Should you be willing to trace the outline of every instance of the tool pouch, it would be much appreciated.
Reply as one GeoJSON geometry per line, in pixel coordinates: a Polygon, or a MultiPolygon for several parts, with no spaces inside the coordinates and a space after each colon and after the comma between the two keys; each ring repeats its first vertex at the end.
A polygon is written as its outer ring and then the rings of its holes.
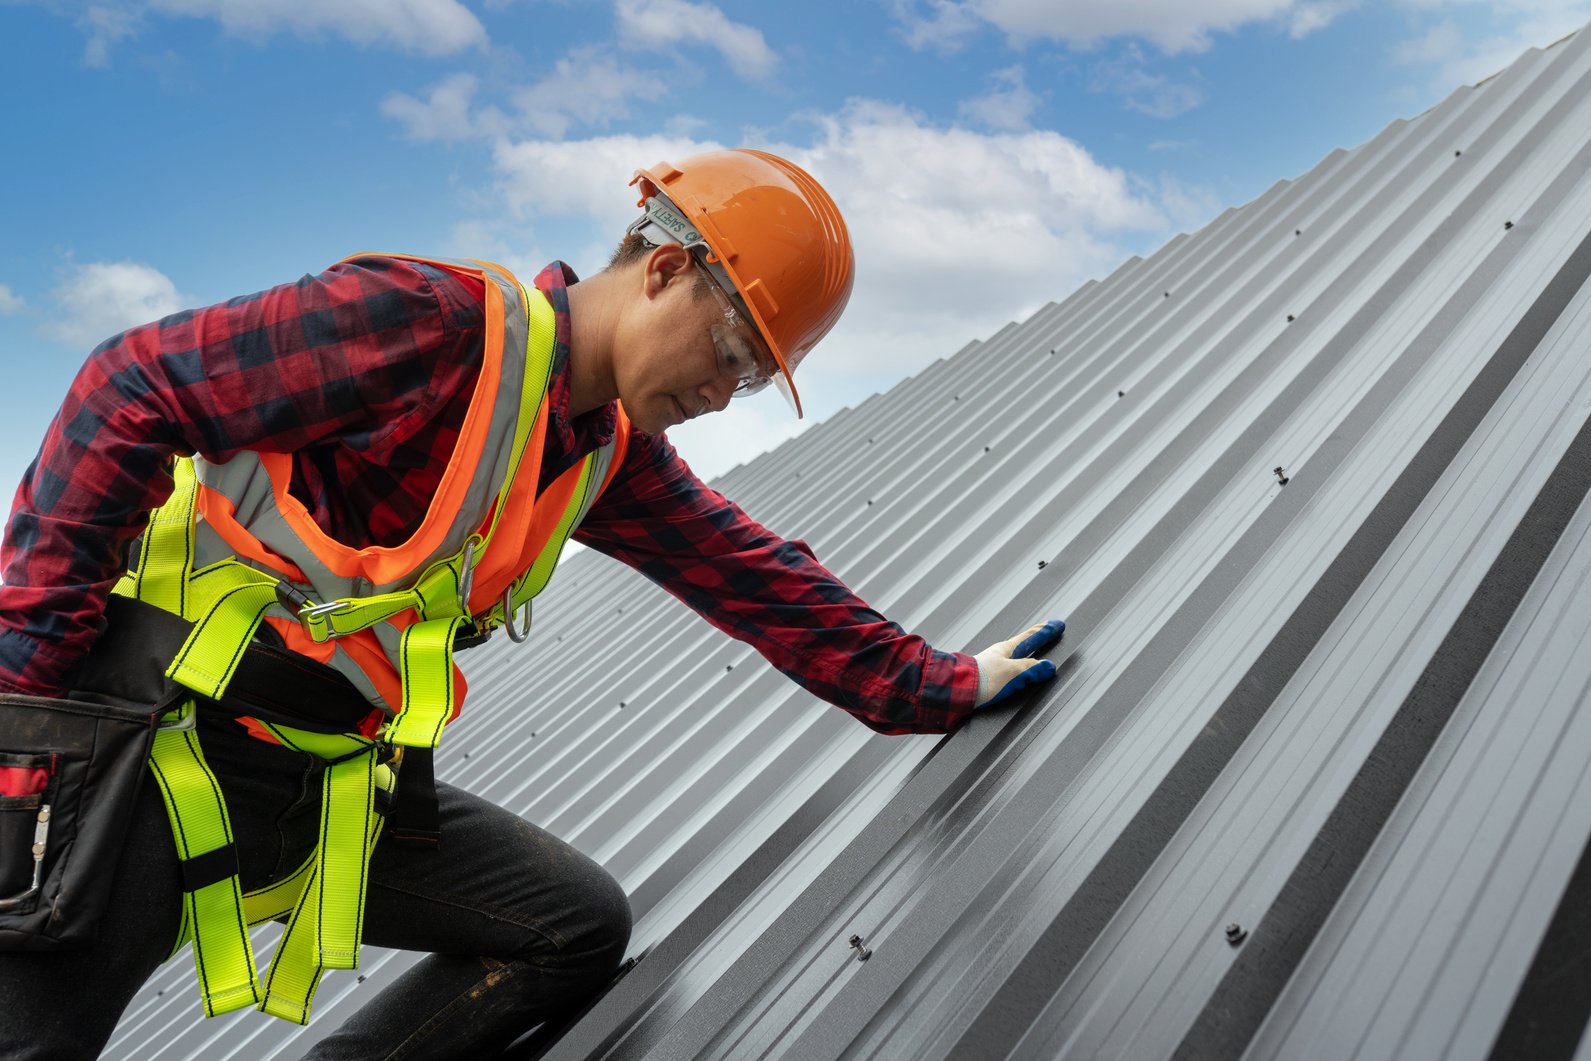
{"type": "Polygon", "coordinates": [[[112,887],[139,785],[143,781],[162,705],[133,703],[92,693],[73,693],[85,699],[59,699],[0,693],[0,950],[48,950],[93,942],[112,887]]]}

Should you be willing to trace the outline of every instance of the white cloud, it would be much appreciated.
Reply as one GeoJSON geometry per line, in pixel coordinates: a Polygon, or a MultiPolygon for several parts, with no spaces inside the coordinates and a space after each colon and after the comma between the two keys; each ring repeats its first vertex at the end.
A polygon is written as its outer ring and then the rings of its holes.
{"type": "Polygon", "coordinates": [[[1306,2],[1298,4],[1286,13],[1289,35],[1294,39],[1300,39],[1329,25],[1341,15],[1357,6],[1357,0],[1318,0],[1318,2],[1306,2]]]}
{"type": "Polygon", "coordinates": [[[627,186],[637,168],[663,160],[676,161],[687,156],[724,146],[683,137],[623,135],[579,140],[533,140],[500,143],[493,152],[498,194],[513,216],[522,220],[540,217],[581,217],[595,222],[597,227],[612,234],[614,244],[636,214],[634,193],[627,186]]]}
{"type": "MultiPolygon", "coordinates": [[[[1088,277],[1103,275],[1144,242],[1169,236],[1172,224],[1204,206],[1192,190],[1135,181],[1122,171],[1101,165],[1083,147],[1049,130],[989,133],[938,125],[897,106],[857,100],[838,113],[814,119],[817,133],[811,144],[759,144],[806,167],[833,195],[847,218],[857,262],[856,286],[846,316],[800,372],[801,391],[811,417],[826,416],[1042,306],[1066,296],[1088,277]],[[1170,194],[1166,209],[1155,197],[1170,194]]],[[[721,145],[684,138],[620,135],[576,140],[528,140],[498,145],[494,157],[498,193],[512,220],[579,216],[615,240],[636,211],[627,183],[636,167],[680,159],[721,145]]],[[[792,426],[775,405],[754,417],[745,411],[675,435],[683,453],[713,474],[787,437],[792,426]]],[[[569,249],[550,247],[553,252],[572,260],[569,249]]]]}
{"type": "Polygon", "coordinates": [[[423,99],[401,93],[392,93],[382,103],[382,112],[401,123],[409,137],[418,140],[462,141],[528,134],[561,138],[575,125],[598,126],[628,116],[631,99],[661,96],[667,87],[663,80],[598,49],[580,49],[559,60],[543,80],[511,90],[509,112],[490,105],[476,105],[479,80],[472,74],[455,74],[432,86],[423,99]]]}
{"type": "Polygon", "coordinates": [[[931,48],[941,51],[952,51],[980,29],[983,23],[970,4],[962,0],[927,0],[928,15],[918,15],[914,0],[893,0],[892,4],[897,20],[903,24],[903,35],[909,46],[915,49],[931,48]]]}
{"type": "Polygon", "coordinates": [[[1010,131],[1028,128],[1030,118],[1041,102],[1041,98],[1026,86],[1023,66],[1018,65],[996,71],[991,76],[996,85],[986,94],[960,103],[959,112],[963,117],[991,128],[1010,131]]]}
{"type": "Polygon", "coordinates": [[[536,84],[517,90],[512,96],[525,128],[544,135],[561,136],[574,124],[597,125],[628,116],[630,98],[662,96],[667,88],[662,79],[597,49],[580,49],[559,60],[549,76],[536,84]]]}
{"type": "Polygon", "coordinates": [[[178,292],[170,279],[150,265],[134,262],[97,262],[75,266],[53,294],[62,315],[46,331],[64,343],[80,346],[90,346],[131,327],[153,321],[177,311],[190,301],[178,292]]]}
{"type": "Polygon", "coordinates": [[[478,83],[477,78],[469,74],[456,74],[433,86],[424,100],[401,93],[392,93],[381,104],[382,113],[400,122],[413,140],[460,141],[501,134],[508,125],[507,119],[494,107],[472,112],[472,106],[478,83]]]}
{"type": "Polygon", "coordinates": [[[1034,39],[1060,40],[1075,48],[1091,48],[1109,38],[1130,37],[1151,41],[1163,52],[1202,51],[1209,47],[1211,33],[1229,31],[1257,21],[1278,21],[1297,37],[1327,24],[1345,4],[1336,0],[1202,0],[1197,4],[1181,0],[1114,0],[1110,3],[1057,3],[1052,0],[928,0],[928,14],[920,14],[917,5],[906,0],[897,0],[895,11],[904,24],[906,39],[915,47],[953,47],[984,23],[997,27],[1018,45],[1034,39]]]}
{"type": "Polygon", "coordinates": [[[76,26],[87,35],[83,59],[85,65],[98,68],[108,66],[110,47],[118,41],[134,35],[142,19],[137,11],[124,8],[95,5],[87,8],[76,21],[76,26]]]}
{"type": "Polygon", "coordinates": [[[778,59],[758,29],[730,20],[720,8],[710,3],[693,3],[688,0],[617,0],[615,10],[621,43],[628,47],[665,50],[682,43],[706,45],[718,51],[738,75],[748,78],[766,78],[777,68],[778,59]]]}
{"type": "Polygon", "coordinates": [[[309,36],[330,33],[362,45],[381,45],[426,55],[452,54],[487,45],[486,27],[458,0],[147,0],[147,9],[164,13],[216,19],[230,33],[250,39],[262,39],[282,30],[309,36]]]}
{"type": "Polygon", "coordinates": [[[1544,47],[1582,28],[1591,20],[1591,3],[1586,0],[1491,0],[1483,5],[1477,0],[1399,0],[1401,5],[1415,14],[1418,29],[1415,35],[1393,46],[1392,59],[1405,65],[1430,67],[1429,91],[1444,96],[1457,85],[1476,84],[1506,68],[1531,48],[1544,47]],[[1507,27],[1499,32],[1483,33],[1461,29],[1452,18],[1463,15],[1471,23],[1478,8],[1489,14],[1494,25],[1507,27]]]}
{"type": "Polygon", "coordinates": [[[1429,26],[1419,35],[1399,43],[1393,48],[1393,58],[1400,63],[1411,65],[1446,62],[1460,54],[1464,46],[1463,36],[1456,24],[1448,19],[1429,26]]]}
{"type": "Polygon", "coordinates": [[[7,284],[0,284],[0,314],[8,314],[18,312],[25,308],[26,302],[13,292],[7,284]]]}
{"type": "Polygon", "coordinates": [[[1118,58],[1096,63],[1091,73],[1089,90],[1119,95],[1127,108],[1155,117],[1169,119],[1192,110],[1204,101],[1203,91],[1195,84],[1173,81],[1163,75],[1150,73],[1144,66],[1145,58],[1137,45],[1129,45],[1118,58]]]}

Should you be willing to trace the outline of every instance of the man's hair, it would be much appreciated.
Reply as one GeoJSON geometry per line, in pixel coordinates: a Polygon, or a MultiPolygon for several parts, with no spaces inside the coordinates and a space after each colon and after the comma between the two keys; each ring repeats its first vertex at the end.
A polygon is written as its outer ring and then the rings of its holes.
{"type": "MultiPolygon", "coordinates": [[[[606,270],[615,270],[624,268],[640,261],[656,247],[638,233],[631,232],[624,236],[607,263],[606,270]]],[[[711,286],[714,282],[704,269],[694,271],[695,283],[692,290],[697,298],[705,298],[711,296],[711,286]]]]}

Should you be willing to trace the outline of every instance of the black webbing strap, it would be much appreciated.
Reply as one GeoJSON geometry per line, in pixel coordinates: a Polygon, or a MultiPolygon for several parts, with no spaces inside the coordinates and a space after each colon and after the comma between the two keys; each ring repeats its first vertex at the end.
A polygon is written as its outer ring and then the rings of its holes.
{"type": "MultiPolygon", "coordinates": [[[[319,732],[355,732],[375,708],[343,674],[308,657],[255,640],[249,643],[223,698],[213,702],[229,713],[319,732]]],[[[73,688],[125,695],[152,682],[165,682],[163,674],[186,640],[193,626],[173,613],[129,597],[114,595],[107,601],[105,628],[73,679],[73,688]]]]}
{"type": "Polygon", "coordinates": [[[395,804],[388,812],[383,839],[405,846],[422,847],[438,847],[440,840],[439,812],[434,782],[433,749],[426,747],[404,747],[397,777],[395,804]]]}
{"type": "Polygon", "coordinates": [[[238,873],[237,850],[235,844],[230,843],[222,847],[180,862],[183,881],[182,887],[185,892],[194,892],[209,885],[225,880],[238,873]]]}

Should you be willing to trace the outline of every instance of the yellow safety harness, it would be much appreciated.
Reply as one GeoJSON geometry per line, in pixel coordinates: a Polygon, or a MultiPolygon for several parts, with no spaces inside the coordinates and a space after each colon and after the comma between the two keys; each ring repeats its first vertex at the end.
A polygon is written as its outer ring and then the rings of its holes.
{"type": "Polygon", "coordinates": [[[474,558],[489,549],[507,497],[520,468],[550,378],[555,320],[541,293],[522,288],[528,325],[524,380],[510,463],[487,530],[470,536],[459,553],[430,565],[405,591],[316,603],[291,583],[229,558],[194,570],[193,546],[197,479],[191,459],[176,462],[173,495],[151,517],[136,570],[123,577],[113,591],[156,605],[194,624],[166,674],[204,698],[220,699],[265,613],[273,604],[286,607],[317,642],[367,629],[412,610],[417,618],[401,632],[402,707],[376,737],[318,732],[261,722],[280,744],[322,760],[321,826],[318,847],[295,873],[261,890],[242,892],[232,831],[219,783],[204,759],[194,726],[197,704],[190,698],[163,718],[150,763],[168,811],[184,877],[183,918],[173,953],[190,940],[207,1017],[252,1005],[287,1020],[305,1024],[323,970],[358,968],[369,860],[383,826],[377,795],[391,798],[404,747],[434,749],[455,707],[453,644],[461,623],[472,622],[483,631],[505,623],[518,641],[511,615],[544,588],[568,539],[601,482],[595,453],[587,457],[581,481],[546,547],[488,614],[471,617],[467,606],[474,558]],[[261,986],[247,926],[285,916],[288,925],[261,986]]]}

